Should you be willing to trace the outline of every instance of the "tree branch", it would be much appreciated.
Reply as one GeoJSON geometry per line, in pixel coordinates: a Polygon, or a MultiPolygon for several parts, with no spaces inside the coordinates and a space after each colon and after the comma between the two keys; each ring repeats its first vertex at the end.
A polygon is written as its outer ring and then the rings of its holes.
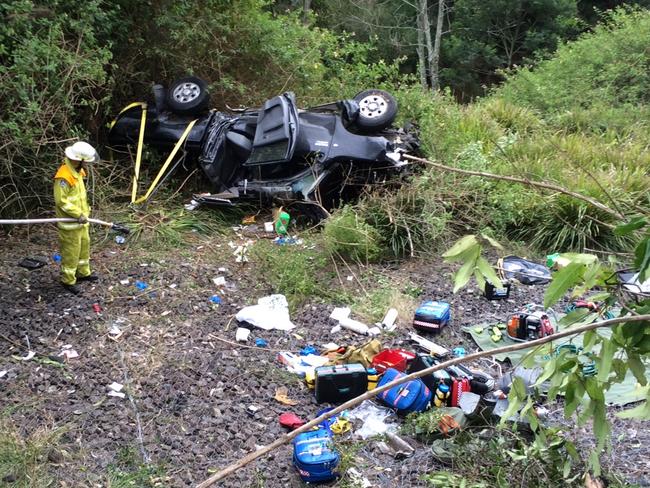
{"type": "MultiPolygon", "coordinates": [[[[405,154],[402,156],[411,160],[418,161],[445,171],[454,172],[467,175],[476,176],[512,182],[552,190],[586,202],[608,214],[619,219],[624,220],[625,216],[603,204],[591,198],[550,183],[539,181],[535,181],[525,178],[521,178],[517,177],[462,169],[445,165],[425,159],[405,154]]],[[[615,226],[608,225],[611,229],[615,226]]]]}
{"type": "Polygon", "coordinates": [[[482,351],[462,357],[455,358],[425,369],[405,376],[383,386],[378,387],[350,400],[310,421],[301,427],[280,437],[273,442],[249,454],[216,473],[209,478],[199,484],[196,488],[206,488],[221,480],[255,460],[283,445],[288,443],[299,434],[310,430],[325,420],[359,404],[363,401],[371,398],[387,390],[399,385],[453,365],[497,354],[531,348],[543,345],[552,341],[602,327],[606,327],[625,322],[633,322],[650,321],[650,315],[640,315],[638,316],[627,316],[589,324],[564,330],[555,334],[531,341],[514,344],[486,351],[482,351]]]}

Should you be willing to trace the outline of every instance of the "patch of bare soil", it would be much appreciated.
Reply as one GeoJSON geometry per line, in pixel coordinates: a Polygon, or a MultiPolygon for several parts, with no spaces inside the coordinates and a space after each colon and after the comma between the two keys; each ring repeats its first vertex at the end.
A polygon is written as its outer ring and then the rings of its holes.
{"type": "MultiPolygon", "coordinates": [[[[297,327],[292,333],[256,330],[250,335],[268,340],[268,348],[243,348],[218,339],[234,341],[236,325],[232,316],[242,307],[275,290],[259,280],[253,264],[238,268],[222,237],[174,251],[129,250],[110,241],[94,248],[93,263],[102,280],[94,286],[85,284],[83,297],[68,294],[58,285],[58,267],[49,259],[56,250],[55,230],[43,228],[28,235],[19,232],[3,240],[0,261],[0,371],[7,371],[0,380],[0,409],[25,436],[43,426],[63,431],[60,443],[63,459],[51,466],[59,486],[106,486],[111,472],[127,451],[140,462],[163,466],[167,476],[159,486],[192,487],[218,469],[282,435],[277,416],[290,409],[307,420],[325,405],[317,405],[309,389],[275,360],[276,350],[299,350],[306,345],[333,342],[344,345],[360,344],[364,339],[352,333],[330,334],[330,304],[308,303],[291,316],[297,327]],[[51,264],[30,272],[16,265],[24,257],[42,256],[51,264]],[[299,401],[296,407],[286,407],[273,399],[278,386],[288,386],[288,397],[299,401]],[[107,395],[112,382],[123,384],[124,398],[107,395]],[[67,344],[80,355],[65,361],[58,355],[67,344]],[[211,280],[224,275],[228,285],[220,289],[211,280]],[[28,353],[27,340],[36,355],[32,360],[19,360],[28,353]],[[216,293],[222,298],[219,306],[209,300],[216,293]],[[137,289],[135,281],[147,283],[147,289],[137,289]]],[[[507,302],[487,302],[474,288],[452,296],[449,266],[436,262],[410,262],[398,267],[374,269],[388,280],[400,278],[423,290],[422,298],[448,300],[452,303],[453,321],[438,342],[474,351],[476,347],[459,327],[500,318],[524,304],[542,300],[543,288],[518,286],[507,302]]],[[[423,486],[422,474],[438,468],[426,446],[419,445],[414,457],[400,462],[378,452],[370,441],[356,455],[355,465],[376,487],[423,486]]],[[[648,423],[616,420],[609,463],[637,483],[650,479],[648,423]]],[[[302,487],[291,461],[291,448],[287,445],[228,478],[221,486],[302,487]]],[[[409,323],[402,317],[396,334],[382,338],[384,345],[406,345],[409,323]]]]}

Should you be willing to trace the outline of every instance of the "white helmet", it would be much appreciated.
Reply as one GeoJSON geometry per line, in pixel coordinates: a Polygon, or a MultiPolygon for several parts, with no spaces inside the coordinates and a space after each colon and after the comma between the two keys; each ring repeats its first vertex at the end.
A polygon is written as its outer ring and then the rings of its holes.
{"type": "Polygon", "coordinates": [[[65,149],[65,155],[71,160],[77,161],[94,162],[97,160],[97,151],[89,144],[85,142],[79,141],[70,146],[65,149]]]}

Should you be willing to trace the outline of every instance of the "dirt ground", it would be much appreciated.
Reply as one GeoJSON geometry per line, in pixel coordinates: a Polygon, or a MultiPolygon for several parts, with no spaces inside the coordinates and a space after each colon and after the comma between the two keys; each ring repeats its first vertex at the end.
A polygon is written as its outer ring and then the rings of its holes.
{"type": "MultiPolygon", "coordinates": [[[[236,325],[232,316],[242,307],[275,290],[259,280],[253,263],[243,268],[236,264],[224,236],[195,241],[192,245],[166,251],[121,246],[109,239],[94,245],[93,266],[102,278],[95,286],[86,284],[80,298],[67,293],[57,284],[57,267],[50,257],[57,251],[55,229],[42,227],[4,237],[0,257],[0,371],[0,411],[5,422],[26,438],[43,429],[57,433],[56,451],[42,461],[56,481],[54,486],[146,486],[138,483],[119,485],[125,474],[152,465],[150,476],[161,486],[193,486],[221,468],[283,434],[277,416],[288,409],[309,420],[322,408],[305,385],[276,361],[276,350],[297,351],[309,344],[360,344],[364,339],[352,333],[329,334],[332,324],[328,317],[335,303],[308,302],[291,315],[297,327],[292,333],[257,330],[250,335],[268,340],[268,348],[244,348],[220,340],[234,341],[236,325]],[[49,264],[33,272],[17,266],[17,262],[26,257],[46,257],[49,264]],[[288,396],[299,402],[295,407],[286,407],[273,399],[278,386],[288,386],[288,396]],[[107,396],[109,383],[123,383],[126,398],[107,396]],[[69,344],[80,356],[63,362],[58,355],[69,344]],[[224,275],[228,286],[218,288],[211,279],[224,275]],[[116,324],[123,334],[115,341],[108,332],[116,324]],[[21,360],[28,352],[27,339],[36,356],[30,360],[21,360]],[[222,304],[213,304],[209,298],[218,293],[222,304]],[[138,290],[135,280],[145,282],[149,288],[138,290]]],[[[544,290],[539,287],[517,286],[508,302],[488,302],[471,287],[454,296],[451,292],[450,268],[435,259],[373,269],[389,282],[399,276],[422,290],[422,298],[450,300],[454,319],[438,342],[473,350],[477,349],[459,327],[501,317],[527,303],[540,301],[544,290]]],[[[361,444],[353,463],[375,487],[425,486],[421,474],[438,469],[427,448],[414,441],[418,448],[414,456],[401,462],[379,452],[372,442],[361,444]]],[[[611,452],[606,461],[631,482],[650,485],[649,422],[615,421],[611,452]]],[[[221,486],[302,487],[291,461],[291,447],[285,446],[228,478],[221,486]]],[[[383,344],[408,346],[409,317],[400,317],[397,334],[381,338],[383,344]]],[[[573,427],[589,447],[590,431],[573,427]]],[[[356,287],[357,283],[345,281],[345,286],[356,287]]],[[[12,486],[6,479],[0,486],[12,486]]]]}

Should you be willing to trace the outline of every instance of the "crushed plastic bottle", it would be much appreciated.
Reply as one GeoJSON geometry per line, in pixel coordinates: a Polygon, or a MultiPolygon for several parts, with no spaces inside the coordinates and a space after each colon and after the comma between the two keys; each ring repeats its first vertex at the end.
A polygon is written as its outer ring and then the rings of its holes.
{"type": "Polygon", "coordinates": [[[256,338],[255,341],[255,345],[258,347],[268,347],[268,342],[265,340],[261,338],[256,338]]]}
{"type": "Polygon", "coordinates": [[[126,241],[125,237],[120,235],[116,235],[118,236],[115,236],[115,242],[120,245],[125,243],[126,241]]]}
{"type": "Polygon", "coordinates": [[[222,300],[220,299],[222,298],[217,295],[212,295],[210,298],[210,302],[214,303],[215,304],[221,304],[222,300]]]}
{"type": "Polygon", "coordinates": [[[144,290],[149,287],[148,286],[145,282],[138,280],[135,283],[136,288],[139,290],[144,290]]]}

